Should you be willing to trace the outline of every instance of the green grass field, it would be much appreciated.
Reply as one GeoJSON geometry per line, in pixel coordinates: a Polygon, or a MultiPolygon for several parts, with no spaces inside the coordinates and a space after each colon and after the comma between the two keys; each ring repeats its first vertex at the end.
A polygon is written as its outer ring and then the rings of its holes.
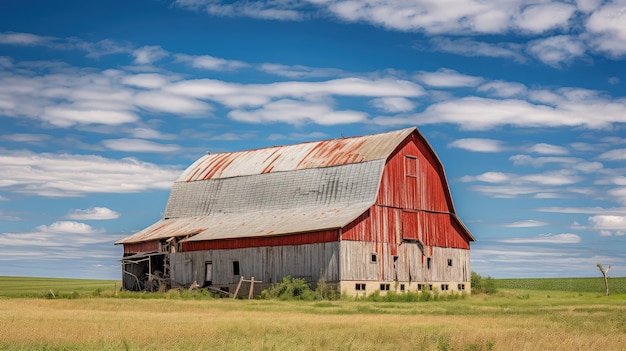
{"type": "Polygon", "coordinates": [[[14,277],[4,276],[0,276],[0,297],[35,297],[51,297],[51,292],[54,296],[65,297],[71,296],[74,292],[82,296],[97,293],[97,291],[113,291],[120,286],[120,282],[111,280],[96,280],[52,278],[14,277]]]}
{"type": "Polygon", "coordinates": [[[617,292],[625,282],[626,278],[611,278],[616,291],[607,297],[596,287],[603,279],[517,279],[495,279],[499,291],[493,295],[477,294],[462,299],[416,302],[375,302],[347,298],[336,301],[295,301],[215,299],[201,292],[173,291],[160,294],[114,293],[118,282],[90,280],[0,277],[0,350],[320,350],[425,350],[450,351],[528,350],[623,350],[626,343],[626,294],[617,292]],[[51,290],[55,293],[53,298],[47,293],[51,290]]]}
{"type": "MultiPolygon", "coordinates": [[[[603,279],[600,277],[595,278],[543,278],[521,279],[495,279],[496,287],[500,289],[514,289],[537,290],[569,291],[576,292],[605,293],[605,287],[603,279]]],[[[622,277],[618,278],[613,278],[609,277],[609,290],[610,294],[626,294],[626,278],[622,277]]]]}

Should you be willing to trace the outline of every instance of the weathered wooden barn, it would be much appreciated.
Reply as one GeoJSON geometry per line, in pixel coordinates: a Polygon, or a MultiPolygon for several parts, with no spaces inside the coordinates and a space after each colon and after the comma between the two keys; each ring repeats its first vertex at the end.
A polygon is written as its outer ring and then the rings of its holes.
{"type": "Polygon", "coordinates": [[[442,164],[432,148],[416,127],[380,134],[272,147],[254,150],[205,155],[184,171],[173,185],[163,218],[147,228],[116,243],[123,245],[123,288],[130,290],[153,289],[155,283],[165,280],[175,286],[185,286],[194,283],[233,292],[242,277],[264,282],[255,286],[255,293],[289,275],[315,283],[323,281],[347,294],[368,294],[378,290],[417,291],[436,288],[441,291],[470,290],[470,242],[476,240],[456,214],[442,164]]]}

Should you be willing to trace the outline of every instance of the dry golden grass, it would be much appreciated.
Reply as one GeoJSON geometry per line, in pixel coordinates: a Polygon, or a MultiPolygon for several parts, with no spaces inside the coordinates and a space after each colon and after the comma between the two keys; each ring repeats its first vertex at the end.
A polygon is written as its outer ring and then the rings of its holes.
{"type": "Polygon", "coordinates": [[[541,292],[531,292],[520,297],[519,293],[503,293],[496,296],[471,297],[463,300],[414,303],[392,303],[353,301],[315,302],[296,302],[231,300],[123,299],[112,298],[50,299],[0,299],[0,349],[14,349],[181,350],[302,350],[321,349],[344,350],[537,350],[624,350],[626,343],[626,298],[606,298],[594,295],[568,295],[547,297],[541,292]]]}

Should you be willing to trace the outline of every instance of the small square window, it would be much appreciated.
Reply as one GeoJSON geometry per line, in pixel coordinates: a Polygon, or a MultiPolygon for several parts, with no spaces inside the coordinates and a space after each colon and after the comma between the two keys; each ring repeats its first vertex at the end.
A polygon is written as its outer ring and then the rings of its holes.
{"type": "Polygon", "coordinates": [[[418,284],[417,286],[417,290],[420,291],[422,291],[423,287],[423,285],[422,284],[418,284]]]}
{"type": "Polygon", "coordinates": [[[465,284],[458,284],[458,290],[465,290],[465,284]]]}
{"type": "Polygon", "coordinates": [[[441,286],[441,290],[444,291],[448,291],[449,289],[449,285],[447,284],[442,284],[441,286]]]}
{"type": "Polygon", "coordinates": [[[376,253],[372,253],[371,256],[371,261],[369,262],[373,263],[376,263],[377,261],[377,255],[376,253]]]}
{"type": "Polygon", "coordinates": [[[432,291],[433,289],[433,285],[431,284],[429,284],[429,290],[432,291]]]}
{"type": "Polygon", "coordinates": [[[452,266],[452,259],[448,259],[447,262],[448,266],[452,266]]]}
{"type": "Polygon", "coordinates": [[[361,283],[356,283],[355,288],[355,290],[360,291],[365,291],[366,285],[367,284],[361,283]]]}
{"type": "Polygon", "coordinates": [[[400,291],[405,291],[405,284],[400,284],[400,291]]]}
{"type": "Polygon", "coordinates": [[[383,291],[389,291],[390,289],[390,284],[380,284],[380,290],[383,291]]]}

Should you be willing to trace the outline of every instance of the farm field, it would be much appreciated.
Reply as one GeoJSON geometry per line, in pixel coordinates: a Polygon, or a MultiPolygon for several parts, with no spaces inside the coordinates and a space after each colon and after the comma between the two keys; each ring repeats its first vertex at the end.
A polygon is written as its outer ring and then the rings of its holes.
{"type": "MultiPolygon", "coordinates": [[[[61,290],[64,280],[33,284],[30,293],[26,287],[11,289],[4,277],[0,280],[0,350],[207,350],[302,350],[321,349],[344,350],[568,350],[623,350],[626,343],[626,294],[613,294],[607,297],[598,292],[529,289],[530,283],[517,282],[527,288],[508,289],[497,279],[498,293],[491,295],[476,295],[457,300],[417,302],[377,302],[349,299],[334,301],[293,301],[212,299],[204,295],[174,290],[160,295],[115,293],[109,280],[102,288],[96,281],[85,281],[84,290],[61,290]],[[56,293],[54,299],[45,292],[50,290],[56,293]]],[[[626,278],[613,278],[610,283],[616,286],[626,278]]]]}

